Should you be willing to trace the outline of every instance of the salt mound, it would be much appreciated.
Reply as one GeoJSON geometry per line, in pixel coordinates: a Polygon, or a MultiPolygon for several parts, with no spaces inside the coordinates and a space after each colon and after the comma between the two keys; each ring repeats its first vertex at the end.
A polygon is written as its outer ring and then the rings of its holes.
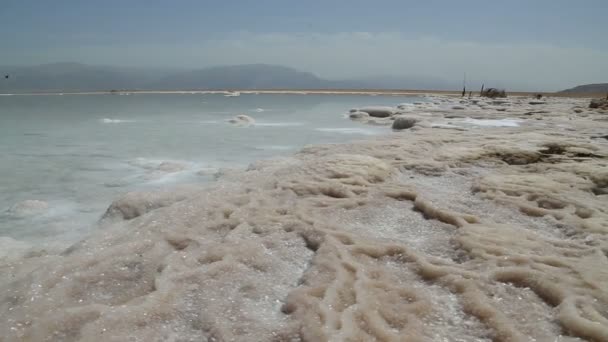
{"type": "Polygon", "coordinates": [[[103,220],[112,219],[120,219],[129,220],[140,216],[150,211],[160,208],[169,206],[177,202],[190,198],[200,191],[200,187],[185,187],[181,187],[167,191],[131,192],[113,201],[106,211],[102,218],[103,220]]]}
{"type": "Polygon", "coordinates": [[[175,162],[170,162],[166,161],[161,163],[158,165],[157,170],[168,173],[173,173],[182,171],[186,169],[186,167],[184,164],[175,162]]]}
{"type": "Polygon", "coordinates": [[[251,117],[247,115],[237,115],[237,116],[233,118],[228,120],[228,122],[237,125],[243,126],[247,126],[255,124],[255,120],[251,117]]]}
{"type": "Polygon", "coordinates": [[[349,114],[349,118],[356,120],[368,119],[370,116],[368,113],[359,111],[354,111],[356,112],[352,112],[349,114]]]}
{"type": "Polygon", "coordinates": [[[410,111],[415,109],[415,105],[411,103],[403,103],[401,104],[400,104],[396,107],[400,110],[406,110],[410,111]]]}
{"type": "Polygon", "coordinates": [[[392,128],[395,130],[399,130],[411,128],[412,127],[416,124],[417,120],[416,120],[412,118],[401,116],[397,116],[393,122],[392,128]]]}
{"type": "Polygon", "coordinates": [[[369,114],[370,116],[374,117],[383,118],[393,116],[395,111],[392,107],[380,106],[374,106],[372,107],[364,107],[359,109],[360,112],[364,112],[369,114]]]}

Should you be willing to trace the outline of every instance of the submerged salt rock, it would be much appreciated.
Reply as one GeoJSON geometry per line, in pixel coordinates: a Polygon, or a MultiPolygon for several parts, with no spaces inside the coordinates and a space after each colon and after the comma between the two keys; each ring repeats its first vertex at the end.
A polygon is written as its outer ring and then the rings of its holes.
{"type": "Polygon", "coordinates": [[[465,107],[460,105],[459,105],[452,106],[452,109],[455,110],[464,110],[465,108],[465,107]]]}
{"type": "Polygon", "coordinates": [[[44,201],[38,200],[26,200],[16,204],[9,209],[8,213],[15,216],[23,216],[38,215],[43,213],[47,211],[49,207],[48,203],[44,201]]]}
{"type": "Polygon", "coordinates": [[[412,127],[416,124],[417,120],[413,118],[401,116],[395,117],[395,121],[394,119],[392,126],[392,129],[397,130],[407,129],[412,127]]]}
{"type": "Polygon", "coordinates": [[[349,117],[350,119],[357,120],[365,119],[369,118],[370,115],[368,113],[360,111],[350,112],[349,117]]]}
{"type": "Polygon", "coordinates": [[[360,109],[359,111],[368,113],[370,116],[374,117],[383,118],[393,116],[395,111],[392,107],[382,106],[373,106],[371,107],[365,107],[360,109]]]}
{"type": "Polygon", "coordinates": [[[542,105],[547,103],[545,101],[533,100],[534,101],[529,101],[528,104],[533,105],[542,105]]]}
{"type": "Polygon", "coordinates": [[[179,172],[184,170],[185,168],[186,170],[186,166],[180,163],[175,162],[171,162],[165,161],[167,162],[162,162],[157,168],[157,170],[169,173],[179,172]]]}
{"type": "Polygon", "coordinates": [[[198,170],[196,173],[197,176],[212,176],[216,174],[217,174],[218,170],[217,168],[205,168],[198,170]]]}
{"type": "Polygon", "coordinates": [[[401,104],[400,104],[396,107],[400,110],[411,111],[415,109],[416,106],[414,104],[410,103],[403,103],[401,104]]]}
{"type": "Polygon", "coordinates": [[[236,125],[247,126],[255,124],[255,120],[251,117],[243,114],[244,115],[238,115],[233,118],[229,119],[228,122],[236,125]]]}

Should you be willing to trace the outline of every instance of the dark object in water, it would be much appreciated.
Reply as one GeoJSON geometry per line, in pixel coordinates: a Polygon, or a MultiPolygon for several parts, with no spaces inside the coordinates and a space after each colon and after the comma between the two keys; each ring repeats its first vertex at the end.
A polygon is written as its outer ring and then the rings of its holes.
{"type": "Polygon", "coordinates": [[[542,96],[544,95],[540,94],[537,94],[535,95],[536,99],[540,99],[538,100],[542,99],[542,96]]]}
{"type": "Polygon", "coordinates": [[[9,79],[9,75],[7,73],[5,76],[5,79],[9,79]]]}
{"type": "Polygon", "coordinates": [[[483,92],[481,96],[485,97],[494,98],[506,98],[507,96],[505,90],[500,90],[496,88],[489,88],[484,91],[483,92]]]}

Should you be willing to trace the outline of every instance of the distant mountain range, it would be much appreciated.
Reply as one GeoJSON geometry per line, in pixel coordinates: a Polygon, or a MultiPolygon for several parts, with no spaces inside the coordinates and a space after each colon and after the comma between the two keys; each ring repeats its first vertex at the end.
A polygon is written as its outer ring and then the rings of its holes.
{"type": "Polygon", "coordinates": [[[567,89],[560,92],[563,93],[589,93],[589,94],[593,93],[597,94],[600,93],[605,94],[603,93],[608,93],[608,83],[600,83],[596,84],[592,84],[580,85],[573,88],[567,89]]]}
{"type": "Polygon", "coordinates": [[[0,78],[0,93],[31,92],[103,91],[118,90],[154,90],[269,89],[412,89],[443,90],[458,89],[458,84],[431,77],[406,77],[384,76],[347,80],[331,80],[320,78],[312,73],[299,71],[292,68],[276,65],[256,64],[212,67],[198,70],[151,68],[133,68],[89,65],[77,63],[56,63],[34,66],[0,66],[0,73],[9,76],[0,78]]]}

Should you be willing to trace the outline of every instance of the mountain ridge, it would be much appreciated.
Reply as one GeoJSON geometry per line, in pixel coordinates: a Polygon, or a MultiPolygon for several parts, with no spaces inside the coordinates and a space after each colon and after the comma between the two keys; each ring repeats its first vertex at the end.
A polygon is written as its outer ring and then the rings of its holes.
{"type": "Polygon", "coordinates": [[[566,89],[559,92],[562,93],[575,93],[580,94],[587,93],[591,94],[591,93],[595,94],[600,93],[608,93],[608,83],[592,83],[594,84],[589,84],[579,85],[572,88],[566,89]]]}
{"type": "Polygon", "coordinates": [[[378,76],[355,79],[337,80],[325,79],[312,73],[285,66],[268,64],[247,64],[216,66],[198,69],[160,68],[140,68],[92,65],[73,62],[60,62],[30,66],[0,66],[0,72],[10,77],[0,80],[0,92],[57,92],[80,91],[109,91],[114,89],[135,90],[177,90],[264,89],[413,89],[444,90],[453,89],[457,86],[439,78],[413,76],[378,76]]]}

